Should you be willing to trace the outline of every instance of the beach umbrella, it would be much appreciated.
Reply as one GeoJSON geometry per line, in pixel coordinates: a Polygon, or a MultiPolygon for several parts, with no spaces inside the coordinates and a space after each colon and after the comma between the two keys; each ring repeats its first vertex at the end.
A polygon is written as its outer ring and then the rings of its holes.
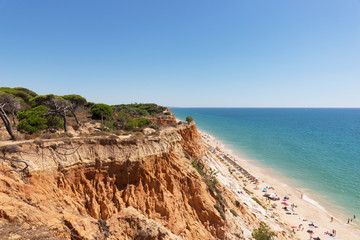
{"type": "Polygon", "coordinates": [[[264,192],[265,191],[269,190],[267,188],[263,188],[264,192]]]}
{"type": "Polygon", "coordinates": [[[289,198],[290,196],[291,195],[286,195],[284,196],[289,198]]]}
{"type": "Polygon", "coordinates": [[[298,228],[296,226],[292,226],[291,228],[298,228]]]}
{"type": "Polygon", "coordinates": [[[289,204],[285,203],[284,204],[285,206],[289,206],[289,204]]]}
{"type": "Polygon", "coordinates": [[[288,200],[286,199],[281,200],[285,202],[288,200]]]}

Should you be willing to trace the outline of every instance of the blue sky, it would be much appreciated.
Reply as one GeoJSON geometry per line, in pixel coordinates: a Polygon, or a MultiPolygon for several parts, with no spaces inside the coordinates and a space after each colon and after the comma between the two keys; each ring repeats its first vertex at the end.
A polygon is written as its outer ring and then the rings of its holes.
{"type": "Polygon", "coordinates": [[[153,102],[168,106],[213,107],[360,107],[360,0],[228,0],[224,1],[206,0],[175,0],[77,1],[0,0],[0,86],[21,86],[29,88],[40,94],[53,93],[59,95],[74,93],[82,95],[90,101],[110,104],[140,102],[153,102]]]}

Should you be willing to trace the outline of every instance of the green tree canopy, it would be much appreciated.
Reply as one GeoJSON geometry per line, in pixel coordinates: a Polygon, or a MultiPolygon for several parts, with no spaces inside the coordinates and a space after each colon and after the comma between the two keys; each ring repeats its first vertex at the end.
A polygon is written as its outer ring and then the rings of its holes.
{"type": "Polygon", "coordinates": [[[41,105],[31,109],[22,111],[17,114],[18,118],[20,121],[17,127],[18,130],[21,131],[31,134],[38,132],[41,130],[48,128],[47,121],[47,120],[43,115],[47,113],[48,113],[49,109],[46,107],[41,105]]]}
{"type": "Polygon", "coordinates": [[[92,117],[96,119],[104,119],[111,118],[113,114],[113,109],[108,105],[100,103],[101,104],[94,104],[91,109],[90,112],[92,113],[92,117]]]}
{"type": "Polygon", "coordinates": [[[47,95],[40,95],[35,97],[31,99],[30,103],[32,107],[40,106],[43,105],[49,108],[49,114],[57,115],[61,117],[63,120],[64,127],[64,131],[67,132],[67,121],[66,114],[69,109],[70,111],[70,102],[61,97],[51,94],[47,95]]]}
{"type": "Polygon", "coordinates": [[[61,97],[66,100],[70,103],[70,107],[69,109],[75,118],[77,124],[81,124],[80,123],[77,116],[75,112],[80,106],[84,106],[87,102],[85,98],[84,98],[79,95],[72,94],[70,95],[65,95],[61,97]]]}
{"type": "Polygon", "coordinates": [[[132,116],[138,115],[139,116],[147,116],[149,115],[154,116],[158,114],[162,114],[166,109],[166,107],[159,106],[153,103],[136,103],[132,104],[123,104],[111,106],[113,107],[115,112],[119,112],[122,111],[132,116]]]}
{"type": "Polygon", "coordinates": [[[49,95],[39,95],[35,97],[30,100],[30,104],[32,107],[36,107],[42,105],[47,105],[47,101],[48,102],[55,98],[56,96],[52,94],[47,94],[49,95]]]}
{"type": "Polygon", "coordinates": [[[34,92],[28,89],[19,87],[16,88],[2,87],[1,86],[0,91],[6,93],[15,97],[22,100],[23,102],[28,103],[29,103],[30,99],[38,95],[34,92]]]}
{"type": "Polygon", "coordinates": [[[66,100],[68,100],[72,105],[72,107],[75,111],[76,109],[77,108],[81,106],[84,106],[87,102],[87,100],[83,97],[79,95],[73,94],[69,94],[71,95],[65,95],[61,97],[66,100]]]}

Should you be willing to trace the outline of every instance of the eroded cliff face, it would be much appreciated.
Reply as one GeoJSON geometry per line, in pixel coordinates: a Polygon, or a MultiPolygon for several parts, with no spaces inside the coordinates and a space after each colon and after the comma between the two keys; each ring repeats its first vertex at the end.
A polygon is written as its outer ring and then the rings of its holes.
{"type": "MultiPolygon", "coordinates": [[[[45,227],[57,237],[76,239],[225,239],[233,238],[242,239],[243,231],[223,207],[234,203],[226,193],[222,196],[208,190],[197,171],[191,165],[192,159],[202,157],[206,151],[194,123],[169,127],[156,134],[140,138],[85,138],[50,141],[37,141],[1,147],[2,156],[8,159],[15,159],[23,161],[2,160],[0,167],[0,222],[6,222],[29,228],[36,226],[45,227]],[[23,160],[29,165],[24,171],[25,165],[23,160]]],[[[242,206],[238,204],[239,213],[243,214],[242,226],[256,223],[256,219],[242,206]]]]}

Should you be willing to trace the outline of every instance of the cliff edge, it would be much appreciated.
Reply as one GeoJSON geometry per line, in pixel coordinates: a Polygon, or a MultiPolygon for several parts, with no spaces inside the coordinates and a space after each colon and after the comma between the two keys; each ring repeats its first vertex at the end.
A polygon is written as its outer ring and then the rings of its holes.
{"type": "Polygon", "coordinates": [[[208,151],[205,147],[194,123],[181,123],[141,137],[92,137],[51,140],[37,140],[11,144],[0,147],[2,158],[0,166],[0,223],[2,227],[0,235],[8,234],[9,239],[62,239],[246,239],[246,235],[260,222],[243,204],[239,202],[220,184],[217,191],[211,190],[193,166],[194,159],[202,159],[208,151]],[[241,216],[236,217],[230,213],[231,208],[241,216]],[[46,237],[42,238],[38,230],[46,237]]]}

